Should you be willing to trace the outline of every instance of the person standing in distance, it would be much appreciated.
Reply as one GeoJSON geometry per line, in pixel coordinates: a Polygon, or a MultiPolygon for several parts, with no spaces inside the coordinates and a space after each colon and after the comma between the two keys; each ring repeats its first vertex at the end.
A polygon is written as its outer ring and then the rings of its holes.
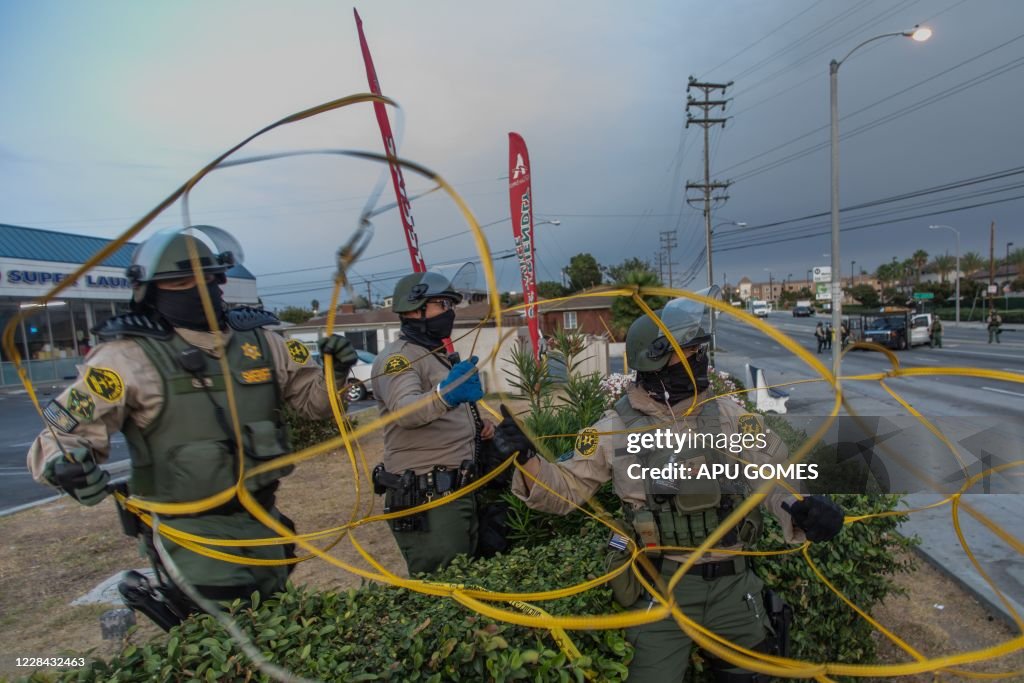
{"type": "MultiPolygon", "coordinates": [[[[391,512],[415,507],[436,498],[448,496],[469,483],[476,474],[482,440],[493,438],[494,424],[480,419],[475,403],[484,396],[474,357],[463,362],[446,354],[445,341],[452,333],[458,303],[463,299],[443,274],[427,271],[404,276],[394,287],[392,310],[400,316],[401,335],[377,356],[372,369],[372,387],[383,419],[396,412],[398,416],[384,427],[384,458],[374,471],[375,493],[385,495],[385,510],[391,512]]],[[[475,495],[461,496],[426,512],[393,519],[389,523],[410,574],[434,571],[448,565],[456,555],[475,553],[478,539],[478,513],[475,495]]]]}
{"type": "MultiPolygon", "coordinates": [[[[626,351],[630,367],[637,369],[637,382],[596,424],[579,432],[574,448],[555,462],[536,456],[537,449],[502,405],[505,418],[496,428],[495,447],[503,456],[518,452],[517,460],[531,477],[516,469],[511,490],[531,508],[555,514],[568,514],[591,498],[601,485],[610,480],[622,503],[627,530],[613,535],[609,545],[624,560],[629,557],[627,533],[640,548],[669,547],[663,551],[647,551],[653,565],[666,583],[689,556],[683,547],[698,547],[753,490],[750,482],[725,480],[634,478],[629,471],[678,464],[697,472],[700,465],[733,462],[735,457],[754,464],[786,462],[786,447],[774,433],[765,429],[758,415],[743,414],[743,409],[727,397],[716,398],[709,388],[710,307],[691,299],[674,299],[657,314],[686,357],[693,380],[665,334],[647,315],[636,319],[627,332],[626,351]],[[668,426],[677,433],[748,434],[764,435],[765,448],[727,454],[697,445],[677,451],[674,445],[630,454],[626,435],[668,426]],[[686,415],[696,397],[698,408],[686,415]]],[[[761,510],[754,508],[684,575],[674,590],[674,599],[683,612],[708,629],[750,650],[772,652],[766,604],[762,602],[763,584],[746,557],[722,552],[749,549],[761,534],[761,510]]],[[[628,671],[630,682],[682,682],[688,666],[692,641],[671,616],[661,621],[627,629],[625,634],[636,650],[628,671]]],[[[765,499],[763,506],[778,519],[787,543],[828,541],[841,531],[844,518],[842,510],[826,496],[808,496],[799,501],[778,489],[765,499]]],[[[626,609],[643,611],[657,603],[629,570],[611,582],[614,598],[626,609]]],[[[757,683],[769,679],[710,656],[710,663],[715,680],[732,683],[757,683]]],[[[715,296],[717,287],[699,293],[715,296]]]]}
{"type": "MultiPolygon", "coordinates": [[[[129,447],[131,463],[127,493],[149,502],[188,504],[234,488],[238,474],[236,433],[228,409],[225,386],[231,383],[235,396],[247,471],[291,452],[281,409],[288,406],[307,418],[320,419],[332,416],[324,375],[303,344],[261,328],[279,322],[273,314],[251,307],[226,308],[221,295],[227,271],[242,261],[241,247],[228,232],[210,225],[160,231],[136,248],[127,275],[133,286],[131,312],[109,319],[94,330],[101,341],[78,368],[80,377],[45,407],[46,427],[32,444],[26,460],[35,480],[59,487],[85,506],[94,506],[110,493],[109,473],[98,466],[109,457],[111,436],[122,431],[129,447]],[[230,373],[222,374],[216,333],[212,332],[201,301],[199,286],[207,290],[230,373]],[[203,278],[197,283],[188,249],[190,239],[199,257],[203,278]]],[[[267,597],[284,589],[291,565],[265,565],[229,562],[200,555],[165,538],[161,541],[181,574],[203,597],[213,600],[247,599],[255,591],[267,597]]],[[[126,533],[138,536],[156,571],[157,586],[134,571],[119,586],[126,602],[168,629],[199,608],[170,579],[156,551],[151,530],[130,513],[122,510],[126,533]]],[[[233,541],[276,536],[232,498],[212,509],[183,516],[160,515],[161,524],[196,535],[233,541]]],[[[292,471],[291,466],[274,469],[246,480],[246,486],[259,503],[290,528],[295,526],[274,506],[279,479],[292,471]]],[[[346,339],[336,335],[321,341],[322,352],[334,356],[336,377],[343,382],[357,356],[346,339]]],[[[290,556],[291,547],[270,545],[219,550],[245,558],[280,561],[290,556]]]]}

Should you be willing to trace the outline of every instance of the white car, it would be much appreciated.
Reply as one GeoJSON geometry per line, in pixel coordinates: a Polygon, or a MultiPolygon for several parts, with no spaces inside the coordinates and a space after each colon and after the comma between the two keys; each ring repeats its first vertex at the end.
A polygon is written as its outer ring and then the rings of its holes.
{"type": "MultiPolygon", "coordinates": [[[[372,366],[376,358],[376,354],[364,350],[356,349],[358,360],[350,371],[348,387],[344,392],[344,397],[348,404],[366,399],[372,392],[371,380],[372,366]]],[[[319,365],[323,365],[319,350],[315,344],[306,343],[307,347],[311,349],[311,354],[319,365]]]]}
{"type": "Polygon", "coordinates": [[[377,355],[364,350],[356,350],[358,358],[350,373],[350,381],[349,386],[345,393],[346,400],[351,403],[363,400],[372,392],[371,380],[373,364],[377,355]]]}
{"type": "Polygon", "coordinates": [[[752,309],[753,315],[760,318],[764,318],[768,317],[769,310],[767,305],[754,305],[752,309]]]}

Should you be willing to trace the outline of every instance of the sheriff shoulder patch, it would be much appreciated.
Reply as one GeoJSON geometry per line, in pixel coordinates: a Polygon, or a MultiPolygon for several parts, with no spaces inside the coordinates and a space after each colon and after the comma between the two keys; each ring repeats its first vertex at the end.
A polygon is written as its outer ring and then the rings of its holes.
{"type": "Polygon", "coordinates": [[[292,339],[286,342],[286,347],[292,360],[298,364],[304,365],[308,362],[310,355],[309,351],[305,345],[300,341],[292,339]]]}
{"type": "Polygon", "coordinates": [[[93,420],[95,409],[95,404],[91,396],[76,389],[72,388],[67,397],[67,408],[71,413],[88,422],[93,420]]]}
{"type": "Polygon", "coordinates": [[[70,433],[77,427],[79,423],[68,411],[65,407],[53,400],[52,399],[43,412],[44,417],[48,423],[58,430],[66,433],[70,433]]]}
{"type": "Polygon", "coordinates": [[[589,427],[579,432],[575,441],[575,450],[580,456],[585,458],[593,455],[597,450],[599,443],[599,436],[595,428],[589,427]]]}
{"type": "Polygon", "coordinates": [[[269,382],[272,378],[272,374],[270,368],[265,367],[248,370],[245,370],[240,373],[240,379],[243,384],[253,384],[269,382]]]}
{"type": "Polygon", "coordinates": [[[258,346],[248,343],[243,343],[241,347],[242,353],[248,358],[254,360],[258,360],[263,357],[258,346]]]}
{"type": "Polygon", "coordinates": [[[741,434],[752,434],[754,435],[762,433],[764,430],[761,423],[760,417],[757,415],[748,413],[743,415],[738,418],[738,429],[741,434]]]}
{"type": "Polygon", "coordinates": [[[84,378],[86,385],[93,394],[111,403],[116,402],[124,394],[124,384],[118,373],[108,368],[96,367],[90,367],[84,378]]]}
{"type": "Polygon", "coordinates": [[[410,361],[404,355],[395,355],[388,358],[384,367],[384,374],[396,374],[408,369],[411,365],[410,361]]]}

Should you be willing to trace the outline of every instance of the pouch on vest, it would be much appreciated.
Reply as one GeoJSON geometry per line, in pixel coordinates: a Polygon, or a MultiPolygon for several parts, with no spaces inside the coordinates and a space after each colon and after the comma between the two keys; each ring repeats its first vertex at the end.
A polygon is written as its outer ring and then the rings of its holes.
{"type": "MultiPolygon", "coordinates": [[[[272,421],[266,420],[248,423],[243,426],[243,437],[245,444],[246,455],[256,461],[268,461],[289,453],[288,449],[282,444],[281,431],[272,421]]],[[[289,465],[285,467],[268,471],[248,479],[247,488],[251,490],[257,490],[290,473],[294,470],[294,465],[289,465]]]]}

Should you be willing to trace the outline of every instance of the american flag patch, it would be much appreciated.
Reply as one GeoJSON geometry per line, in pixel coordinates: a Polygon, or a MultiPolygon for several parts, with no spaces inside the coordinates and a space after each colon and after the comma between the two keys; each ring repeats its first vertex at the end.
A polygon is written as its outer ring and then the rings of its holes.
{"type": "Polygon", "coordinates": [[[61,431],[66,433],[70,433],[78,426],[79,422],[60,404],[52,399],[43,412],[43,416],[52,426],[61,431]]]}
{"type": "Polygon", "coordinates": [[[625,551],[629,544],[629,539],[617,533],[614,533],[609,540],[608,546],[619,551],[625,551]]]}

